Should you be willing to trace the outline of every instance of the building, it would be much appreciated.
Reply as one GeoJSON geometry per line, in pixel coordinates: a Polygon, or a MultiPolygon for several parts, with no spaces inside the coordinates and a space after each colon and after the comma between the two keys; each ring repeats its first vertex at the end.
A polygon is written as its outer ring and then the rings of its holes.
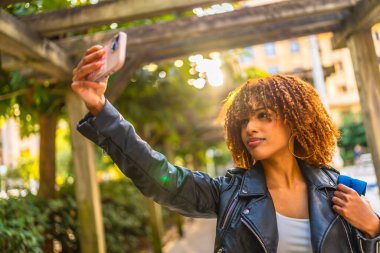
{"type": "Polygon", "coordinates": [[[0,165],[5,165],[9,169],[15,168],[22,153],[22,152],[26,152],[30,153],[31,157],[37,157],[39,150],[39,139],[38,135],[32,135],[27,138],[21,138],[19,128],[18,122],[14,119],[8,119],[0,124],[0,165]]]}
{"type": "MultiPolygon", "coordinates": [[[[325,84],[330,113],[339,126],[342,121],[342,115],[348,112],[352,112],[357,115],[360,111],[360,101],[349,51],[347,48],[337,50],[333,50],[332,45],[332,33],[318,34],[317,39],[323,68],[325,77],[325,84]]],[[[292,39],[268,43],[245,48],[240,56],[239,62],[242,69],[253,67],[265,70],[271,74],[279,73],[294,74],[302,78],[312,82],[312,65],[310,44],[309,37],[302,37],[292,39]]],[[[379,60],[380,58],[380,24],[373,26],[373,38],[379,60]]]]}

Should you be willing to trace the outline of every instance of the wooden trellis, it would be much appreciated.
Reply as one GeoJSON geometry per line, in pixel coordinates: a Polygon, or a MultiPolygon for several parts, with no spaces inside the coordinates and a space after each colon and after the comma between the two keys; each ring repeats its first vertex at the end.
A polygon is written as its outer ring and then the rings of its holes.
{"type": "MultiPolygon", "coordinates": [[[[141,26],[125,30],[128,34],[128,54],[127,61],[119,76],[109,87],[107,97],[114,102],[126,87],[127,83],[120,80],[127,80],[134,71],[143,64],[192,54],[247,46],[325,32],[334,32],[333,44],[337,48],[348,46],[350,50],[359,91],[361,104],[364,114],[364,121],[378,181],[380,183],[380,132],[378,127],[380,123],[380,79],[379,68],[371,34],[371,27],[380,21],[380,0],[290,0],[286,1],[271,1],[266,5],[244,8],[225,13],[201,17],[188,17],[162,23],[141,26]]],[[[104,41],[114,34],[115,30],[86,35],[86,29],[96,26],[125,21],[152,17],[163,14],[189,10],[193,8],[226,2],[214,0],[173,0],[169,1],[155,0],[115,0],[101,2],[97,4],[18,17],[13,16],[0,9],[0,47],[2,68],[13,70],[19,70],[41,76],[53,82],[70,82],[72,68],[88,47],[104,41]]],[[[83,252],[104,252],[104,238],[99,218],[100,210],[98,191],[95,186],[94,161],[91,146],[73,133],[74,158],[76,182],[80,199],[86,205],[78,203],[78,209],[87,210],[91,208],[96,211],[88,213],[89,217],[81,218],[93,221],[93,227],[82,228],[82,234],[86,234],[81,241],[84,245],[97,244],[94,248],[82,247],[83,252]],[[92,235],[97,240],[90,241],[92,235]]],[[[68,91],[67,102],[72,129],[75,129],[75,121],[86,112],[80,105],[80,101],[68,91]]],[[[15,0],[0,0],[0,6],[23,1],[15,0]]]]}

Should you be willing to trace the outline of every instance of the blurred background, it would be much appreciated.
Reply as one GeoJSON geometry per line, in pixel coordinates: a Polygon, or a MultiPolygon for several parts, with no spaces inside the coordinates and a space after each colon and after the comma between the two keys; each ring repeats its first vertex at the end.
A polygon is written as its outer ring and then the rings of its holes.
{"type": "Polygon", "coordinates": [[[2,0],[0,18],[0,252],[166,252],[170,253],[213,252],[215,220],[195,220],[182,217],[145,199],[129,179],[120,172],[103,150],[88,143],[75,131],[75,124],[87,111],[70,90],[71,71],[89,46],[104,42],[118,31],[126,31],[128,35],[126,63],[122,70],[111,76],[107,96],[124,117],[132,122],[140,136],[157,150],[165,154],[171,162],[215,176],[223,175],[233,164],[223,139],[223,122],[220,116],[224,101],[232,91],[249,78],[257,78],[279,73],[296,75],[313,84],[331,116],[339,127],[342,136],[332,165],[343,173],[368,182],[367,195],[375,211],[380,212],[380,201],[377,178],[380,178],[380,133],[378,127],[380,111],[380,1],[350,0],[283,0],[219,1],[195,0],[183,1],[81,0],[36,0],[32,1],[2,0]]]}

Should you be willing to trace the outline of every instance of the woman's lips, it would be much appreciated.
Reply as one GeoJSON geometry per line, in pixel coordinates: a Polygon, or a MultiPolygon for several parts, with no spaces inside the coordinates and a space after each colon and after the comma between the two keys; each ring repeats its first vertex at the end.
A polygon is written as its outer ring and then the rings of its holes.
{"type": "Polygon", "coordinates": [[[247,143],[250,148],[254,148],[261,144],[261,143],[265,141],[265,139],[263,138],[253,138],[249,139],[247,143]]]}

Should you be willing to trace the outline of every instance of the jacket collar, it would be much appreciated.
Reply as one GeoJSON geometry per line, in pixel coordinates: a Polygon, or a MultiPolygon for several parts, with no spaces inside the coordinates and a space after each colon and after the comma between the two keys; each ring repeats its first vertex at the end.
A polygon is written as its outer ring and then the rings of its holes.
{"type": "MultiPolygon", "coordinates": [[[[336,190],[336,179],[329,177],[324,169],[308,165],[301,160],[297,160],[299,164],[300,168],[308,186],[308,201],[311,237],[313,252],[317,253],[322,252],[323,243],[327,235],[327,231],[337,219],[338,215],[332,210],[331,196],[327,192],[336,190]]],[[[256,198],[248,203],[247,209],[254,211],[245,216],[256,230],[268,251],[269,252],[276,252],[278,241],[278,232],[275,218],[268,219],[263,217],[276,217],[274,205],[267,188],[264,170],[260,163],[256,163],[253,167],[244,174],[242,184],[239,192],[239,196],[244,197],[252,197],[256,198]]]]}
{"type": "Polygon", "coordinates": [[[323,188],[336,189],[337,185],[336,179],[330,177],[326,171],[328,169],[319,167],[312,166],[301,160],[297,159],[300,168],[303,176],[306,180],[308,185],[310,186],[312,185],[319,190],[322,190],[323,188]]]}
{"type": "MultiPolygon", "coordinates": [[[[241,188],[240,189],[239,196],[247,197],[250,196],[257,196],[257,197],[265,195],[268,191],[266,183],[264,170],[261,163],[257,162],[244,174],[241,188]]],[[[300,159],[296,159],[303,175],[309,186],[313,186],[319,190],[325,190],[323,188],[336,189],[337,184],[335,180],[332,180],[322,168],[309,165],[300,159]]]]}
{"type": "Polygon", "coordinates": [[[262,196],[266,194],[268,190],[267,189],[266,181],[265,178],[265,174],[262,165],[259,163],[255,163],[256,164],[244,174],[242,182],[242,185],[240,189],[239,196],[247,197],[250,196],[262,196]]]}

